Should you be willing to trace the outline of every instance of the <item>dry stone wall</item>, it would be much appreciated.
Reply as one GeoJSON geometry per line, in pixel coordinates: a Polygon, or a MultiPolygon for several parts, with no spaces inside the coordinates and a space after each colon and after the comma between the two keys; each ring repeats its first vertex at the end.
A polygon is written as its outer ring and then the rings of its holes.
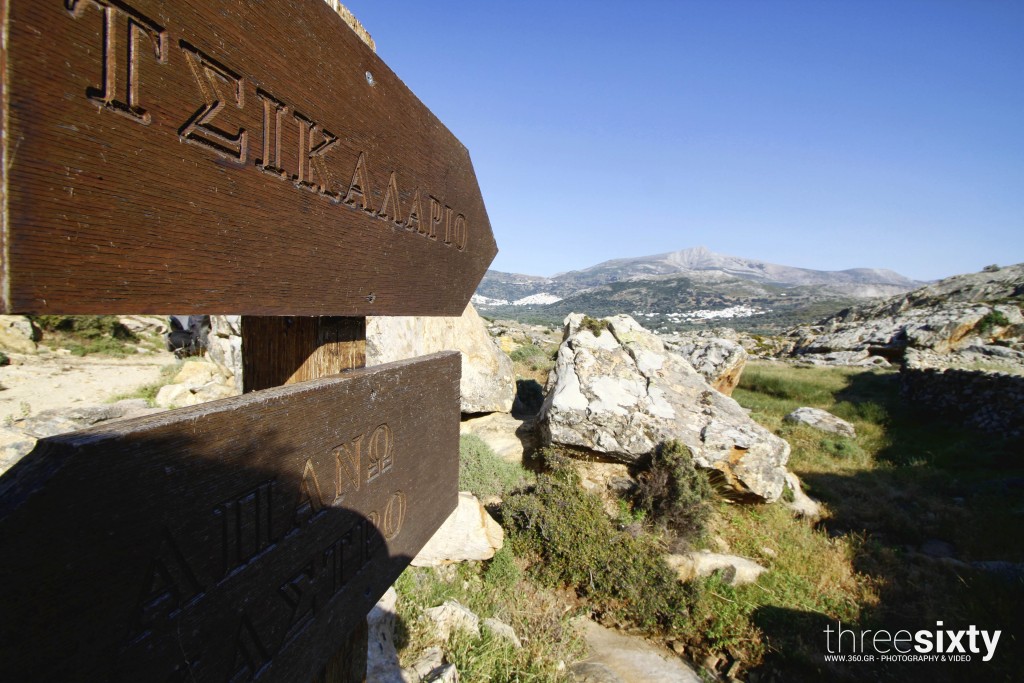
{"type": "Polygon", "coordinates": [[[923,354],[915,354],[910,352],[901,370],[901,391],[907,399],[926,409],[956,417],[971,427],[1002,436],[1014,438],[1024,435],[1024,375],[1004,372],[945,367],[923,354]]]}

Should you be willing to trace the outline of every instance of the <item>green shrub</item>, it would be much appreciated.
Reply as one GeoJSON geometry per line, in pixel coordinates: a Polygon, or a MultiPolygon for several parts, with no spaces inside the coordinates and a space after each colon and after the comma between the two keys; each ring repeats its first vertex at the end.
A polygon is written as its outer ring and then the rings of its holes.
{"type": "Polygon", "coordinates": [[[648,534],[632,535],[617,528],[605,513],[600,498],[581,487],[578,474],[560,458],[548,451],[546,461],[553,468],[551,472],[539,475],[534,490],[513,494],[502,505],[502,517],[512,551],[518,556],[533,559],[530,572],[546,585],[571,587],[599,615],[613,621],[622,621],[649,632],[680,631],[688,620],[687,593],[662,558],[663,549],[656,538],[648,534]]]}
{"type": "Polygon", "coordinates": [[[984,316],[976,323],[975,328],[978,333],[983,336],[987,335],[997,327],[1004,327],[1010,324],[1009,319],[1000,311],[993,309],[984,316]]]}
{"type": "Polygon", "coordinates": [[[135,334],[120,322],[117,316],[80,316],[58,315],[31,316],[32,321],[39,327],[48,343],[56,344],[68,349],[73,355],[82,356],[93,353],[115,356],[126,356],[136,354],[136,345],[140,340],[135,334]]]}
{"type": "Polygon", "coordinates": [[[712,512],[713,489],[705,472],[696,468],[689,450],[684,444],[674,440],[659,445],[653,453],[650,468],[639,476],[637,499],[640,509],[646,512],[651,520],[669,530],[684,544],[688,544],[702,537],[712,512]]]}
{"type": "Polygon", "coordinates": [[[479,497],[494,496],[501,496],[532,481],[532,474],[520,465],[503,460],[481,439],[475,435],[468,434],[460,436],[459,490],[470,491],[479,497]]]}
{"type": "Polygon", "coordinates": [[[584,316],[580,326],[583,329],[589,330],[595,337],[598,337],[610,326],[607,320],[593,318],[589,316],[584,316]]]}

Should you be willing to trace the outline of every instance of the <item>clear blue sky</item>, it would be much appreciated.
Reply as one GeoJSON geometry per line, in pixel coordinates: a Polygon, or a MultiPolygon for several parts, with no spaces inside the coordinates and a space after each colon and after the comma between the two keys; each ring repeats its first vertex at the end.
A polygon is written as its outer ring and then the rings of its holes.
{"type": "Polygon", "coordinates": [[[585,267],[612,258],[647,255],[701,245],[718,252],[811,268],[881,267],[923,280],[1024,261],[1024,2],[988,0],[863,1],[683,0],[500,2],[488,0],[346,0],[376,40],[378,54],[469,149],[500,250],[494,269],[542,275],[585,267]]]}

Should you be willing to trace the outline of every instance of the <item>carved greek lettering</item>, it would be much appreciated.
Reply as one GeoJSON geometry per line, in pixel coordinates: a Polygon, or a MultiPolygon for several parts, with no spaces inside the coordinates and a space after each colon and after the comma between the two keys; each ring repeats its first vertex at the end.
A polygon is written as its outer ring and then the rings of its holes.
{"type": "Polygon", "coordinates": [[[82,16],[86,5],[94,6],[103,13],[103,70],[100,87],[88,87],[85,96],[101,106],[145,125],[151,124],[151,114],[140,105],[139,63],[140,41],[148,41],[158,62],[164,65],[167,61],[167,34],[163,27],[149,19],[121,0],[65,0],[65,7],[76,19],[82,16]],[[123,58],[124,66],[118,65],[123,58]]]}
{"type": "Polygon", "coordinates": [[[365,435],[361,435],[349,443],[334,449],[333,454],[335,458],[336,490],[335,502],[339,502],[342,497],[349,490],[359,491],[361,484],[361,454],[362,442],[365,435]]]}
{"type": "Polygon", "coordinates": [[[390,218],[396,225],[400,226],[403,224],[399,199],[400,195],[397,184],[397,174],[393,171],[390,176],[389,181],[384,197],[382,201],[382,205],[377,215],[382,218],[390,218]]]}
{"type": "Polygon", "coordinates": [[[437,228],[441,224],[443,217],[443,206],[434,196],[429,196],[430,215],[426,233],[427,238],[437,240],[437,228]]]}
{"type": "Polygon", "coordinates": [[[426,231],[420,219],[421,213],[421,208],[420,191],[418,187],[414,194],[410,209],[409,214],[406,220],[406,228],[411,231],[416,231],[422,234],[426,231]]]}
{"type": "Polygon", "coordinates": [[[465,216],[459,213],[455,218],[453,242],[456,249],[460,251],[465,250],[468,239],[468,228],[465,216]]]}
{"type": "Polygon", "coordinates": [[[235,638],[233,660],[228,679],[229,683],[239,683],[256,679],[270,663],[271,658],[268,650],[259,637],[248,616],[242,615],[235,638]]]}
{"type": "Polygon", "coordinates": [[[214,511],[214,515],[221,520],[222,554],[221,577],[226,576],[235,569],[245,564],[272,545],[272,495],[274,480],[269,480],[236,497],[218,505],[214,511]]]}
{"type": "Polygon", "coordinates": [[[304,465],[299,488],[300,494],[295,513],[294,526],[298,527],[304,524],[323,508],[324,504],[320,485],[311,459],[307,459],[304,465]]]}
{"type": "Polygon", "coordinates": [[[284,601],[291,609],[287,630],[281,647],[285,647],[313,622],[317,612],[317,596],[315,582],[314,563],[311,559],[296,575],[288,579],[279,589],[279,594],[284,601]]]}
{"type": "Polygon", "coordinates": [[[202,587],[171,534],[167,528],[162,530],[157,553],[151,562],[144,578],[136,610],[136,621],[135,626],[136,640],[146,635],[154,622],[159,619],[171,618],[202,595],[202,587]]]}
{"type": "Polygon", "coordinates": [[[288,176],[281,164],[282,119],[288,111],[288,106],[261,89],[257,89],[257,96],[263,103],[264,112],[263,131],[263,146],[262,157],[256,161],[257,168],[264,172],[277,177],[284,178],[288,176]]]}
{"type": "Polygon", "coordinates": [[[452,245],[452,238],[453,224],[452,226],[453,210],[451,207],[445,206],[445,231],[444,244],[448,246],[452,245]]]}
{"type": "Polygon", "coordinates": [[[396,491],[390,496],[386,505],[382,516],[380,529],[381,533],[386,540],[393,540],[400,532],[404,522],[407,506],[407,498],[404,492],[400,491],[396,491]]]}
{"type": "Polygon", "coordinates": [[[368,446],[367,483],[371,482],[394,467],[394,436],[390,427],[385,424],[377,427],[370,436],[368,446]]]}
{"type": "Polygon", "coordinates": [[[366,520],[360,518],[355,524],[322,552],[322,564],[328,575],[327,579],[330,594],[332,595],[340,591],[362,567],[368,561],[365,552],[365,538],[368,533],[368,524],[366,520]]]}
{"type": "Polygon", "coordinates": [[[213,121],[225,108],[228,98],[239,109],[244,109],[244,82],[241,76],[185,41],[179,41],[181,48],[203,98],[203,103],[179,131],[179,135],[188,142],[206,147],[226,157],[243,162],[247,160],[248,134],[241,127],[233,134],[213,125],[213,121]],[[228,92],[227,96],[222,92],[226,88],[228,92]]]}
{"type": "Polygon", "coordinates": [[[329,190],[334,181],[323,157],[338,143],[338,138],[315,122],[296,111],[293,115],[299,126],[298,145],[298,173],[291,178],[300,186],[336,198],[340,195],[329,190]],[[318,134],[324,138],[314,146],[314,140],[318,134]],[[318,176],[320,182],[314,181],[314,176],[318,176]]]}
{"type": "Polygon", "coordinates": [[[373,212],[370,200],[371,193],[368,176],[365,154],[361,152],[357,160],[344,201],[353,206],[357,205],[361,208],[369,213],[373,212]]]}

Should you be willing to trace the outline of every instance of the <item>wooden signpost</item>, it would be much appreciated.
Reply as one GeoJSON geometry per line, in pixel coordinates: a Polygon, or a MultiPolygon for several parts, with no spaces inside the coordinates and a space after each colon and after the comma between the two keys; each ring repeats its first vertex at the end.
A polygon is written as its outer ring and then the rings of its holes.
{"type": "Polygon", "coordinates": [[[207,681],[259,680],[282,681],[311,680],[328,656],[398,576],[453,508],[435,503],[456,497],[458,426],[460,360],[457,351],[326,378],[48,439],[26,460],[0,480],[0,534],[4,563],[0,594],[0,680],[207,681]]]}
{"type": "Polygon", "coordinates": [[[207,0],[191,2],[156,0],[2,0],[4,82],[1,154],[5,170],[0,237],[3,253],[1,312],[114,313],[196,311],[209,314],[300,315],[460,315],[497,250],[467,150],[323,1],[313,0],[207,0]]]}
{"type": "Polygon", "coordinates": [[[467,151],[329,7],[319,0],[1,0],[0,97],[0,311],[11,313],[241,313],[245,396],[50,438],[0,478],[0,681],[352,681],[365,674],[365,614],[456,505],[460,360],[449,353],[364,370],[365,315],[459,315],[497,250],[467,151]]]}

